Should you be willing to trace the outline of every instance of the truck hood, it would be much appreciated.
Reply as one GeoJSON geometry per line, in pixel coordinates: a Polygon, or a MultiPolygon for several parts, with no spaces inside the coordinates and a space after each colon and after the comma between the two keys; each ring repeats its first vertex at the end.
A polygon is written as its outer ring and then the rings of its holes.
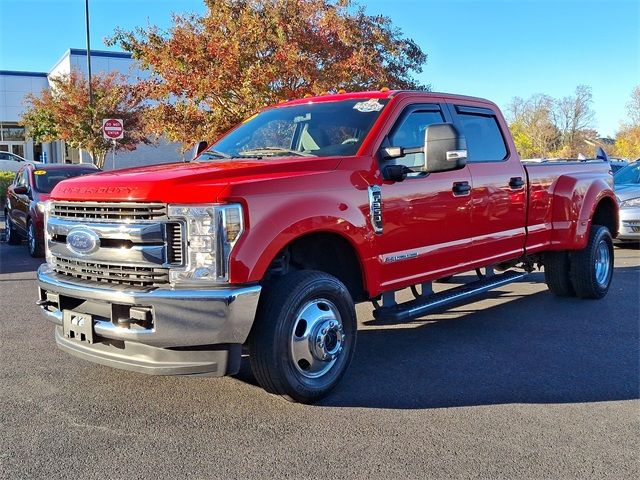
{"type": "Polygon", "coordinates": [[[298,157],[270,158],[260,159],[244,159],[220,161],[162,164],[107,172],[73,178],[62,182],[56,186],[51,195],[51,200],[88,201],[137,201],[171,203],[198,203],[222,201],[225,191],[229,185],[234,184],[319,173],[334,170],[341,160],[337,157],[321,158],[298,157]]]}

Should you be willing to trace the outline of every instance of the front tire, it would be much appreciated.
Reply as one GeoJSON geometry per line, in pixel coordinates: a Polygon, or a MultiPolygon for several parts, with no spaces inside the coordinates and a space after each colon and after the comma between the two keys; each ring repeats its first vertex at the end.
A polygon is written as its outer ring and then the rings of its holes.
{"type": "Polygon", "coordinates": [[[13,245],[17,245],[21,244],[22,238],[18,231],[16,230],[10,217],[9,213],[6,214],[5,229],[5,239],[8,244],[13,245]]]}
{"type": "Polygon", "coordinates": [[[42,243],[38,239],[37,233],[33,222],[30,219],[28,222],[28,233],[27,237],[29,252],[31,256],[35,258],[39,258],[44,256],[44,249],[42,243]]]}
{"type": "Polygon", "coordinates": [[[355,349],[357,324],[353,301],[345,285],[336,278],[323,272],[311,271],[298,271],[276,279],[264,287],[256,320],[249,341],[250,362],[256,380],[267,391],[301,403],[312,403],[328,395],[342,378],[350,363],[355,349]]]}
{"type": "Polygon", "coordinates": [[[612,237],[608,229],[600,225],[592,225],[590,230],[588,243],[584,249],[571,254],[571,270],[570,274],[573,287],[579,298],[600,299],[606,295],[610,287],[614,264],[614,254],[612,237]]]}

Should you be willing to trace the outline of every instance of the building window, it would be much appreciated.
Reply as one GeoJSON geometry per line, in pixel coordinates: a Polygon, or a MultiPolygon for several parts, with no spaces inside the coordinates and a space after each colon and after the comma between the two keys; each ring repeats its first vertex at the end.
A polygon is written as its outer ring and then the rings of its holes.
{"type": "Polygon", "coordinates": [[[0,141],[20,141],[24,142],[26,140],[25,133],[25,128],[20,126],[14,125],[10,125],[2,124],[0,130],[0,141]]]}

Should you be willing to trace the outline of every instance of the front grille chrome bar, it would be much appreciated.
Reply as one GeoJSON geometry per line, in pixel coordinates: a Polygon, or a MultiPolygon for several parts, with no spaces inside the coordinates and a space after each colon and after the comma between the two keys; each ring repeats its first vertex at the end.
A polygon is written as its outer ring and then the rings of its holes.
{"type": "Polygon", "coordinates": [[[169,279],[168,268],[162,268],[144,267],[138,266],[116,265],[111,264],[90,262],[74,259],[69,259],[61,257],[56,257],[53,269],[56,273],[73,277],[79,280],[84,280],[92,282],[111,283],[139,287],[153,287],[168,283],[169,279]]]}
{"type": "Polygon", "coordinates": [[[167,219],[167,212],[166,205],[161,203],[112,202],[77,202],[53,201],[50,217],[55,218],[62,218],[77,221],[112,222],[150,221],[167,219]]]}

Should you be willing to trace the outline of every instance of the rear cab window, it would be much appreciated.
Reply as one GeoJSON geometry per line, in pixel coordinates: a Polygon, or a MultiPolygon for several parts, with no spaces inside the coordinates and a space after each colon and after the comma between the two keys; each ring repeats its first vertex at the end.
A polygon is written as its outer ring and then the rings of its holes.
{"type": "Polygon", "coordinates": [[[495,162],[505,160],[508,156],[508,149],[495,112],[488,108],[475,107],[458,105],[453,105],[452,108],[456,124],[461,134],[465,136],[467,145],[468,157],[468,162],[495,162]]]}

